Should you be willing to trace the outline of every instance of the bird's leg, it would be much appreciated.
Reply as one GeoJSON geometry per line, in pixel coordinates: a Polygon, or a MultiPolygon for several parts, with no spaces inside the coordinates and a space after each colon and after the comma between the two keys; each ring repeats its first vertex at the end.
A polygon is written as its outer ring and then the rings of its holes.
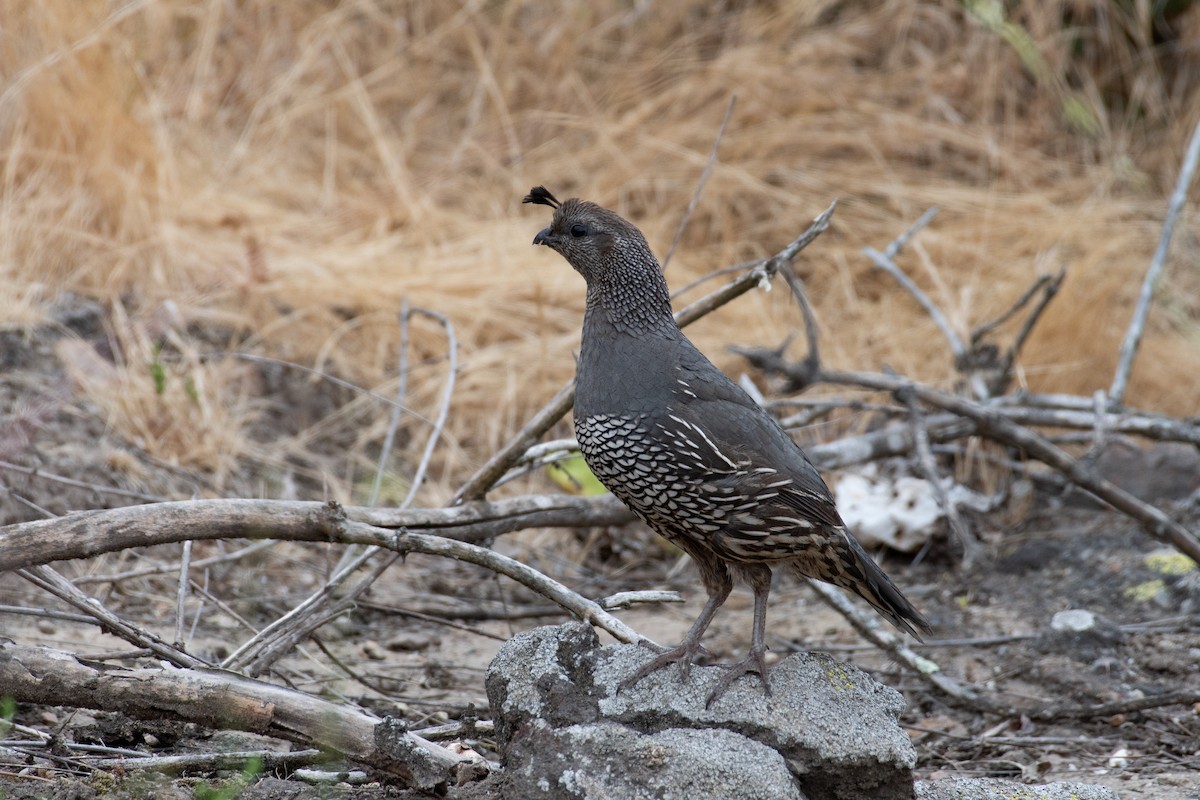
{"type": "Polygon", "coordinates": [[[672,663],[679,663],[682,680],[686,682],[690,677],[690,668],[695,657],[705,651],[700,643],[704,633],[718,609],[729,595],[729,589],[718,595],[710,595],[703,609],[680,644],[676,647],[663,652],[642,666],[620,683],[618,691],[628,689],[648,675],[672,663]]]}
{"type": "Polygon", "coordinates": [[[765,564],[742,565],[742,572],[751,586],[754,596],[754,609],[752,643],[747,657],[729,667],[707,699],[706,708],[711,707],[714,702],[726,692],[731,685],[741,677],[750,673],[756,673],[763,683],[764,693],[769,696],[770,690],[765,659],[765,637],[767,602],[771,585],[771,569],[765,564]]]}
{"type": "Polygon", "coordinates": [[[682,681],[687,682],[690,677],[690,669],[694,659],[705,650],[700,642],[717,611],[731,592],[733,581],[726,565],[709,552],[684,546],[700,569],[702,579],[709,593],[708,600],[682,641],[678,646],[663,652],[642,666],[620,683],[618,691],[628,689],[650,674],[672,663],[679,663],[682,681]]]}

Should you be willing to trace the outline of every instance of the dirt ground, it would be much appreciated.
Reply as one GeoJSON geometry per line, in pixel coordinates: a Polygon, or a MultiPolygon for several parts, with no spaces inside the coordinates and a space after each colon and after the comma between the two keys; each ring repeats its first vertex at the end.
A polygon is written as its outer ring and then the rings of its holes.
{"type": "MultiPolygon", "coordinates": [[[[1200,574],[1117,514],[1046,493],[1019,522],[1004,513],[973,520],[988,557],[968,575],[947,545],[935,545],[918,564],[908,556],[885,554],[883,565],[935,626],[921,653],[946,671],[1018,709],[1065,702],[1090,705],[1200,686],[1200,574]],[[1085,634],[1057,633],[1050,627],[1054,613],[1072,609],[1092,611],[1100,622],[1085,634]]],[[[909,706],[902,720],[917,747],[920,777],[997,776],[1040,782],[1063,780],[1105,784],[1127,798],[1200,799],[1200,707],[1171,706],[1083,721],[1034,723],[1018,714],[1001,718],[955,705],[859,639],[842,619],[789,577],[779,576],[768,620],[773,656],[801,647],[828,650],[905,693],[909,706]]],[[[460,718],[472,705],[486,718],[483,672],[502,640],[527,627],[564,621],[561,613],[522,588],[469,566],[415,556],[385,572],[353,615],[331,623],[278,665],[278,674],[300,688],[405,719],[414,731],[460,718]]],[[[60,361],[63,340],[98,335],[99,310],[83,304],[64,316],[61,328],[0,332],[0,409],[10,409],[0,423],[0,524],[137,501],[136,496],[178,498],[204,494],[204,478],[142,456],[133,442],[120,440],[66,384],[60,361]]],[[[37,730],[66,741],[163,754],[291,747],[246,735],[60,708],[19,706],[0,745],[0,798],[180,797],[365,798],[406,796],[400,789],[375,785],[308,788],[283,770],[173,777],[93,767],[86,752],[23,748],[13,743],[37,730]]],[[[704,600],[694,572],[639,526],[609,531],[528,531],[505,537],[496,545],[594,598],[630,589],[676,588],[687,603],[622,612],[623,620],[660,642],[678,641],[704,600]]],[[[319,586],[340,553],[324,546],[278,543],[239,560],[214,563],[196,576],[206,589],[257,628],[267,624],[319,586]]],[[[171,638],[177,573],[128,574],[178,561],[178,546],[55,565],[108,607],[171,638]]],[[[7,638],[97,656],[128,650],[126,643],[71,619],[12,613],[11,606],[63,610],[54,600],[13,574],[0,576],[0,623],[7,638]]],[[[189,607],[187,647],[202,656],[220,658],[248,632],[210,602],[189,607]]],[[[735,657],[749,645],[750,594],[738,588],[712,626],[707,643],[718,661],[735,657]]],[[[196,545],[193,561],[229,553],[242,546],[234,542],[196,545]]],[[[228,481],[244,496],[256,496],[259,477],[246,473],[228,481]]],[[[321,487],[300,484],[295,495],[319,500],[321,487]]],[[[1175,508],[1195,530],[1196,508],[1175,508]]],[[[551,491],[544,479],[529,490],[551,491]]],[[[483,738],[479,750],[494,758],[483,738]]]]}

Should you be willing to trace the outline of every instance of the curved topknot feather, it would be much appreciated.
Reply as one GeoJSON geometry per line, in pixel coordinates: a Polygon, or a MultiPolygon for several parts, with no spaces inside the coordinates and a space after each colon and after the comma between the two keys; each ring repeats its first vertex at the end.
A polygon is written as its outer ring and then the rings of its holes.
{"type": "Polygon", "coordinates": [[[528,194],[523,198],[522,202],[529,204],[539,204],[548,206],[555,209],[559,208],[561,204],[545,187],[540,185],[532,188],[528,194]]]}

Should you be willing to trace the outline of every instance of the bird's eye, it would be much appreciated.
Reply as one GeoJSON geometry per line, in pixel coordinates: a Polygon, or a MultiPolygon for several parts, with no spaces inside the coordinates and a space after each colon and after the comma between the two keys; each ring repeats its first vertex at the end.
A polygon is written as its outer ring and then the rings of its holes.
{"type": "Polygon", "coordinates": [[[576,224],[571,227],[570,232],[573,237],[582,237],[588,234],[588,230],[583,224],[576,224]]]}

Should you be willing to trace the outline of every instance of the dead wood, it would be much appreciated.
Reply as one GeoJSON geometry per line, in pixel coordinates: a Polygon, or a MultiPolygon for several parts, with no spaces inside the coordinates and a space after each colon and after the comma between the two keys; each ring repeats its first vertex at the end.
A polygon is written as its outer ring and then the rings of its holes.
{"type": "MultiPolygon", "coordinates": [[[[84,557],[134,547],[191,540],[249,537],[364,545],[384,548],[400,554],[418,552],[476,564],[520,582],[625,643],[645,639],[597,604],[540,572],[484,547],[448,538],[443,534],[456,529],[450,520],[462,517],[472,521],[487,515],[495,532],[510,524],[527,527],[529,517],[537,518],[539,510],[562,513],[564,506],[557,506],[555,497],[532,497],[439,510],[412,517],[426,521],[433,534],[414,533],[415,526],[388,528],[355,519],[337,504],[297,503],[278,501],[216,500],[154,504],[102,511],[82,512],[54,519],[18,524],[0,530],[0,570],[41,564],[60,559],[84,557]],[[526,510],[515,517],[495,516],[496,507],[526,510]],[[476,506],[489,506],[489,514],[476,506]]],[[[589,506],[608,507],[616,504],[567,498],[566,508],[578,511],[571,519],[589,519],[589,506]]],[[[373,509],[356,509],[361,516],[379,521],[373,509]]],[[[410,512],[395,512],[386,516],[393,522],[410,512]]],[[[139,646],[146,646],[142,638],[129,639],[139,646]]]]}
{"type": "Polygon", "coordinates": [[[162,667],[131,669],[82,660],[70,653],[47,648],[22,646],[0,639],[0,688],[16,702],[112,711],[147,720],[174,719],[190,721],[210,728],[248,731],[334,752],[402,780],[411,787],[430,788],[456,781],[459,769],[479,767],[480,759],[460,755],[396,727],[395,722],[379,718],[346,705],[330,702],[304,693],[219,670],[162,667]]]}
{"type": "MultiPolygon", "coordinates": [[[[78,512],[52,519],[13,524],[0,528],[0,572],[61,560],[83,558],[130,548],[194,540],[235,539],[276,539],[294,541],[338,541],[326,524],[332,506],[318,502],[234,499],[182,501],[78,512]]],[[[488,502],[483,501],[450,508],[404,510],[338,506],[347,519],[380,529],[401,529],[475,543],[486,542],[502,534],[532,527],[587,527],[620,524],[634,519],[632,513],[612,497],[590,499],[560,495],[533,495],[488,502]]]]}

